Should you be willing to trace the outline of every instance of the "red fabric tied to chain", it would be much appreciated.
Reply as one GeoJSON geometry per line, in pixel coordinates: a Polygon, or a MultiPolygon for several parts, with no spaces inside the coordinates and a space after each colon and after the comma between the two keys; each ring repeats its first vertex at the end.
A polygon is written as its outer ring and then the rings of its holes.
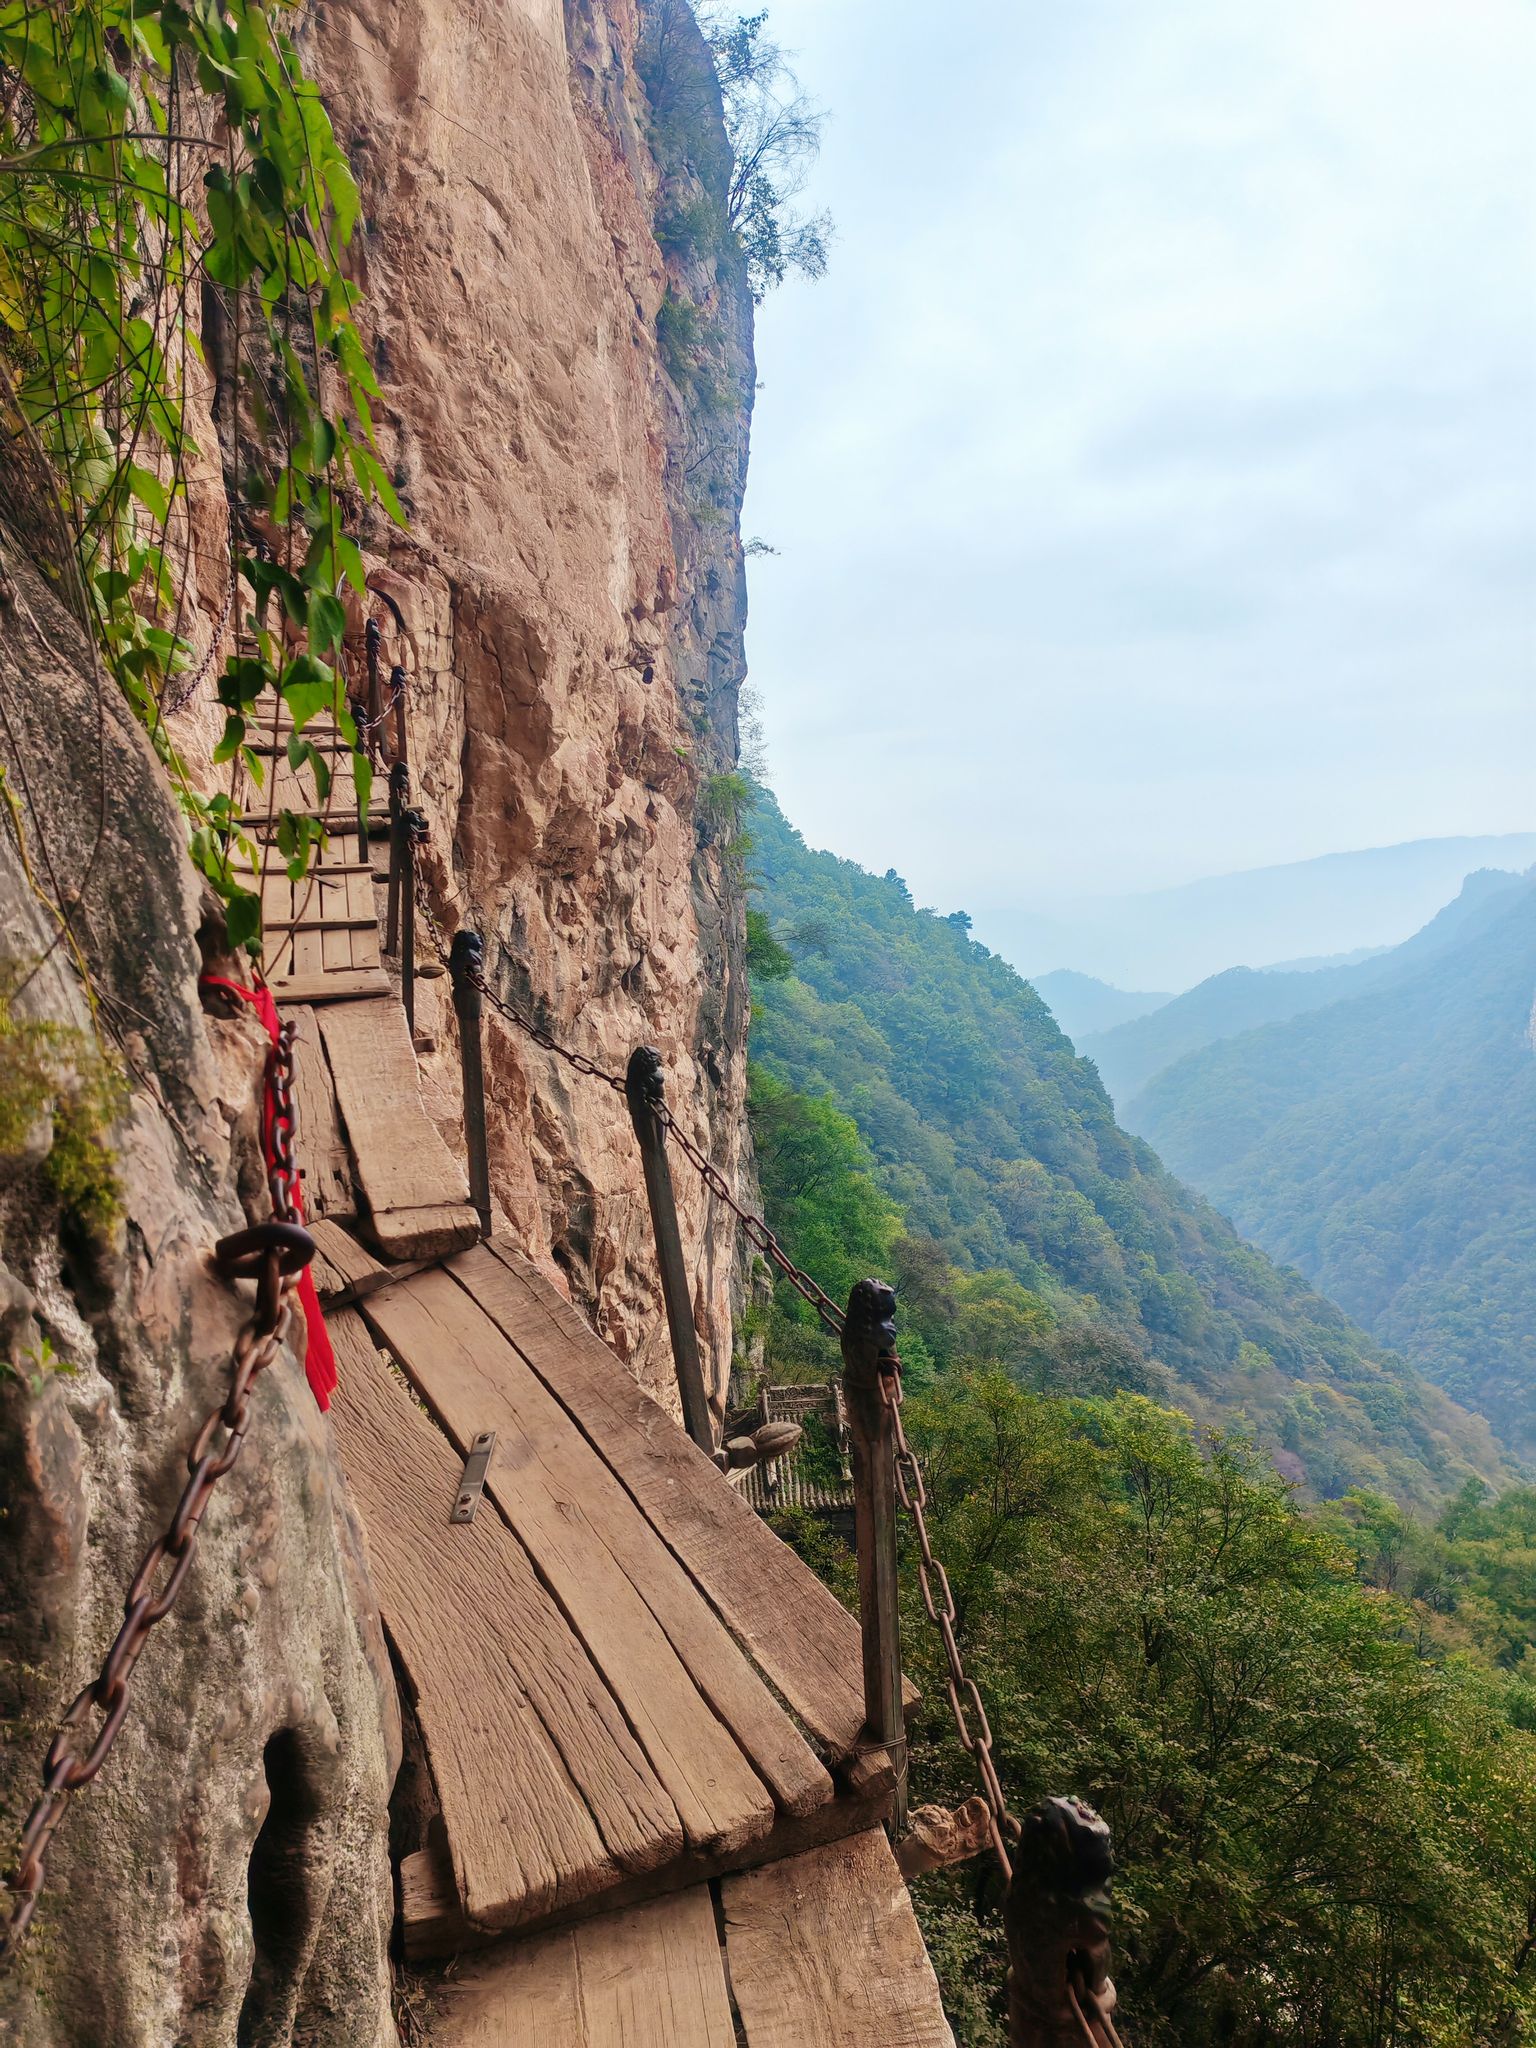
{"type": "MultiPolygon", "coordinates": [[[[296,1289],[306,1323],[305,1375],[321,1411],[327,1411],[338,1380],[335,1358],[310,1268],[306,1266],[299,1278],[296,1289]]],[[[204,973],[199,985],[226,991],[252,1006],[266,1030],[274,1052],[279,1045],[281,1028],[275,1000],[265,983],[253,989],[223,977],[204,973]]],[[[269,1065],[263,1100],[262,1129],[263,1154],[269,1170],[278,1162],[274,1136],[279,1110],[269,1065]]],[[[304,1222],[302,1196],[296,1184],[290,1189],[295,1222],[304,1222]]]]}

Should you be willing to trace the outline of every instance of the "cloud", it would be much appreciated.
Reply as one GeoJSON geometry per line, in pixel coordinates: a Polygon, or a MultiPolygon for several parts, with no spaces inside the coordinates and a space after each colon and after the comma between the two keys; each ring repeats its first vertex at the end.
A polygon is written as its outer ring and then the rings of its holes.
{"type": "Polygon", "coordinates": [[[788,809],[814,841],[909,876],[922,900],[966,907],[1160,883],[1355,845],[1530,825],[1536,619],[1529,572],[1536,533],[1536,260],[1527,215],[1536,150],[1526,110],[1536,73],[1536,10],[1521,0],[1442,3],[1080,0],[1025,8],[983,0],[943,22],[917,0],[779,0],[773,22],[833,114],[815,196],[841,227],[830,277],[770,299],[760,322],[761,393],[747,521],[784,552],[754,567],[749,653],[766,708],[773,774],[788,809]]]}

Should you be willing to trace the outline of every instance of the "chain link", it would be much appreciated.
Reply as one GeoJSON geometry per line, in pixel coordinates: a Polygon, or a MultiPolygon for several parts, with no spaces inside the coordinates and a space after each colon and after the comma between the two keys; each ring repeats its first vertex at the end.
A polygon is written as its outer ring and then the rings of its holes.
{"type": "Polygon", "coordinates": [[[297,1221],[292,1024],[285,1024],[268,1058],[266,1079],[272,1220],[222,1239],[213,1253],[222,1277],[257,1279],[256,1310],[235,1342],[229,1394],[204,1420],[186,1457],[188,1477],[167,1529],[147,1550],[125,1597],[122,1623],[97,1677],[82,1689],[61,1718],[42,1765],[42,1788],[22,1831],[16,1863],[4,1889],[11,1910],[0,1931],[0,1970],[12,1961],[36,1910],[46,1871],[47,1851],[73,1794],[96,1779],[124,1723],[131,1703],[130,1683],[151,1631],[169,1615],[193,1562],[203,1516],[216,1483],[233,1468],[245,1444],[255,1381],[274,1362],[284,1342],[299,1276],[313,1255],[313,1243],[297,1221]]]}
{"type": "MultiPolygon", "coordinates": [[[[892,1414],[898,1496],[912,1522],[917,1539],[919,1583],[925,1611],[939,1632],[946,1660],[948,1697],[961,1743],[974,1759],[988,1807],[992,1848],[1006,1881],[1013,1872],[1006,1836],[1013,1826],[992,1753],[992,1732],[978,1688],[966,1671],[955,1634],[956,1612],[947,1574],[933,1551],[926,1518],[927,1494],[921,1465],[906,1436],[901,1414],[903,1398],[899,1360],[892,1356],[881,1360],[881,1395],[892,1414]]],[[[806,1271],[793,1264],[763,1217],[740,1204],[722,1173],[681,1127],[665,1101],[654,1106],[662,1129],[707,1187],[732,1213],[749,1241],[809,1304],[832,1335],[841,1336],[846,1314],[806,1271]]],[[[469,976],[485,1000],[513,1026],[578,1072],[598,1078],[621,1095],[626,1092],[625,1078],[607,1071],[585,1055],[567,1047],[493,989],[480,969],[469,976]]],[[[419,879],[416,900],[435,953],[446,968],[450,951],[419,879]]]]}
{"type": "Polygon", "coordinates": [[[880,1360],[880,1393],[892,1419],[897,1494],[911,1521],[917,1538],[919,1585],[925,1611],[939,1633],[946,1659],[948,1699],[961,1743],[974,1760],[989,1811],[991,1845],[1006,1882],[1012,1878],[1012,1864],[1006,1838],[1013,1825],[992,1754],[992,1731],[978,1688],[966,1671],[955,1633],[956,1611],[947,1572],[933,1552],[926,1516],[928,1497],[920,1461],[907,1440],[902,1418],[903,1394],[899,1359],[892,1355],[880,1360]]]}

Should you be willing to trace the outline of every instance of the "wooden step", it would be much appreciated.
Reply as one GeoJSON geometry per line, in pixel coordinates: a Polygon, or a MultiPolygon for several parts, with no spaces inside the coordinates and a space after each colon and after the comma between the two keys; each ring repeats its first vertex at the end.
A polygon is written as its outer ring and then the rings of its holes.
{"type": "Polygon", "coordinates": [[[670,1859],[683,1848],[681,1821],[594,1665],[539,1579],[525,1549],[491,1507],[459,1526],[448,1522],[463,1463],[376,1347],[357,1309],[328,1316],[341,1381],[333,1408],[338,1452],[368,1533],[371,1573],[422,1729],[453,1860],[455,1894],[470,1918],[486,1927],[505,1927],[549,1914],[670,1859]]]}
{"type": "MultiPolygon", "coordinates": [[[[710,1461],[642,1389],[574,1309],[510,1242],[499,1240],[456,1256],[448,1268],[495,1322],[597,1450],[726,1623],[795,1712],[835,1759],[847,1753],[859,1739],[864,1719],[860,1630],[856,1620],[720,1475],[710,1461]]],[[[908,1686],[908,1704],[916,1703],[916,1689],[908,1686]]]]}
{"type": "Polygon", "coordinates": [[[445,1981],[432,2036],[437,2048],[739,2048],[955,2048],[935,1979],[903,1881],[882,1831],[875,1829],[720,1882],[590,1919],[572,1929],[504,1942],[462,1962],[445,1981]]]}
{"type": "MultiPolygon", "coordinates": [[[[493,1428],[508,1451],[493,1462],[485,1489],[524,1545],[625,1712],[658,1776],[677,1806],[690,1848],[732,1851],[769,1832],[776,1809],[801,1814],[833,1798],[832,1780],[655,1530],[496,1325],[446,1271],[428,1270],[366,1294],[359,1307],[463,1455],[478,1432],[493,1428]]],[[[316,1234],[327,1259],[350,1279],[372,1277],[374,1263],[330,1225],[316,1234]]]]}
{"type": "Polygon", "coordinates": [[[450,1154],[422,1104],[417,1065],[402,1008],[393,993],[324,1004],[314,1012],[333,1083],[365,1229],[388,1259],[437,1258],[476,1242],[479,1234],[478,1216],[470,1205],[466,1168],[450,1154]]]}
{"type": "Polygon", "coordinates": [[[730,1978],[749,2048],[955,2048],[934,1975],[904,1882],[883,1831],[877,1830],[724,1880],[720,1887],[730,1978]]]}
{"type": "Polygon", "coordinates": [[[607,1916],[578,1928],[537,1937],[499,1954],[496,1962],[446,1982],[432,2040],[443,2048],[735,2048],[736,2037],[709,1887],[698,1888],[607,1916]]]}

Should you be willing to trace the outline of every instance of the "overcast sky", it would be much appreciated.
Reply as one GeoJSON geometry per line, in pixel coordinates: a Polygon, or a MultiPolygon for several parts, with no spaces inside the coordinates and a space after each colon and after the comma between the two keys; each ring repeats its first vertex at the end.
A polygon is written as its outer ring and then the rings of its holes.
{"type": "Polygon", "coordinates": [[[1536,827],[1536,121],[1536,4],[1531,0],[1052,0],[768,0],[771,23],[832,115],[811,196],[838,220],[831,274],[775,293],[758,317],[759,399],[745,528],[782,551],[753,563],[749,655],[765,713],[771,780],[811,842],[907,876],[921,902],[973,911],[984,939],[989,907],[1128,888],[1423,836],[1536,827]]]}

